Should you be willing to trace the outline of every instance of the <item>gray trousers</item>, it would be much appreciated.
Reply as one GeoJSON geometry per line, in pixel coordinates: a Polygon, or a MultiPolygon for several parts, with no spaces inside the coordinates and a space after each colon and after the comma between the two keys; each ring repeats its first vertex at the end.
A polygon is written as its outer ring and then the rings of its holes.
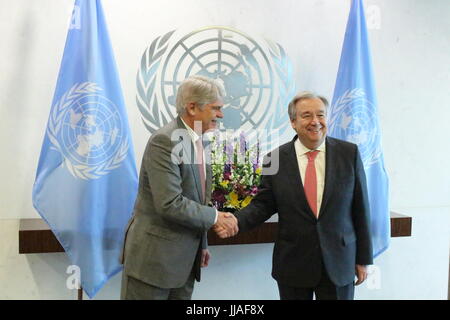
{"type": "Polygon", "coordinates": [[[122,276],[121,300],[191,300],[195,281],[193,272],[192,271],[185,285],[179,288],[160,288],[141,281],[135,278],[127,276],[124,272],[122,276]]]}

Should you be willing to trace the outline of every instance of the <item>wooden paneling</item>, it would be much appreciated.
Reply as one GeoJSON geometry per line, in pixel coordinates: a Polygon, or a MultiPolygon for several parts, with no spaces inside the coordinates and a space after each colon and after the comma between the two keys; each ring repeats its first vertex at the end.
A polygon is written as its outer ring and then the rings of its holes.
{"type": "MultiPolygon", "coordinates": [[[[23,254],[30,253],[64,252],[64,250],[44,220],[40,219],[22,219],[20,223],[19,236],[19,253],[23,254]]],[[[240,233],[234,237],[227,239],[220,239],[212,230],[208,234],[208,239],[209,245],[234,245],[243,244],[272,243],[275,241],[278,228],[278,222],[267,222],[256,228],[247,232],[240,233]]],[[[411,236],[412,226],[412,218],[398,213],[391,212],[391,237],[406,237],[411,236]]]]}
{"type": "Polygon", "coordinates": [[[217,236],[214,231],[210,230],[208,233],[208,245],[227,245],[244,244],[267,243],[274,243],[278,229],[278,222],[267,222],[256,228],[247,232],[240,233],[232,238],[222,239],[217,236]]]}
{"type": "Polygon", "coordinates": [[[21,219],[20,223],[19,236],[19,254],[36,253],[61,252],[64,252],[64,250],[47,224],[43,219],[21,219]]]}
{"type": "Polygon", "coordinates": [[[412,232],[412,217],[406,216],[398,213],[392,212],[390,213],[391,227],[391,237],[407,237],[411,236],[412,232]]]}

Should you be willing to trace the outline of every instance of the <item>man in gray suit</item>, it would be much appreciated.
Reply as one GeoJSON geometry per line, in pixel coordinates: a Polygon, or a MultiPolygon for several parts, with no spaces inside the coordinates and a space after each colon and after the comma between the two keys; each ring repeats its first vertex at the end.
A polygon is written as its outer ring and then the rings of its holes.
{"type": "Polygon", "coordinates": [[[200,281],[200,268],[207,266],[210,256],[207,246],[207,231],[213,226],[220,227],[232,235],[237,233],[237,222],[234,216],[207,206],[211,193],[211,168],[204,160],[202,134],[216,127],[218,118],[223,118],[222,110],[224,93],[222,87],[214,80],[199,76],[193,76],[183,81],[177,92],[176,105],[178,116],[175,120],[155,132],[150,138],[143,156],[139,182],[139,191],[135,204],[133,216],[127,229],[122,259],[124,265],[121,294],[121,299],[191,299],[195,280],[200,281]]]}
{"type": "MultiPolygon", "coordinates": [[[[293,98],[288,109],[291,125],[297,134],[294,139],[271,152],[265,159],[262,180],[259,193],[246,208],[236,213],[240,231],[246,231],[262,223],[274,214],[279,213],[278,233],[274,248],[272,276],[277,281],[281,299],[312,299],[314,293],[317,299],[354,299],[354,278],[357,277],[356,286],[367,278],[366,266],[372,264],[372,247],[370,234],[368,197],[364,170],[357,146],[351,143],[326,136],[327,130],[327,99],[309,92],[303,92],[293,98]]],[[[221,237],[225,237],[219,228],[215,228],[221,237]]]]}

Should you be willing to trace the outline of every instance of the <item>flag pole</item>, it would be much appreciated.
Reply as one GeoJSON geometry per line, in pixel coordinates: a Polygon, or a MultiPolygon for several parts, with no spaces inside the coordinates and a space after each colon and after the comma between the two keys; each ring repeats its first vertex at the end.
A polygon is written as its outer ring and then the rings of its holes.
{"type": "Polygon", "coordinates": [[[78,290],[78,299],[76,300],[83,300],[83,289],[80,285],[80,288],[78,290]]]}

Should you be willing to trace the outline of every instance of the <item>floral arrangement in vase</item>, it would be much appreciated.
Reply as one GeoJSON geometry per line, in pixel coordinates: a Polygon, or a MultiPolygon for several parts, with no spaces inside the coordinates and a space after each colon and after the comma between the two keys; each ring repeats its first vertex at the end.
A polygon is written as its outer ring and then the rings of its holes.
{"type": "Polygon", "coordinates": [[[212,205],[218,210],[223,211],[235,211],[246,207],[257,193],[261,178],[261,174],[262,170],[259,158],[260,156],[259,139],[255,146],[248,148],[248,141],[244,133],[240,133],[239,139],[226,139],[222,140],[216,135],[212,138],[211,147],[212,185],[213,190],[211,200],[212,205]]]}

